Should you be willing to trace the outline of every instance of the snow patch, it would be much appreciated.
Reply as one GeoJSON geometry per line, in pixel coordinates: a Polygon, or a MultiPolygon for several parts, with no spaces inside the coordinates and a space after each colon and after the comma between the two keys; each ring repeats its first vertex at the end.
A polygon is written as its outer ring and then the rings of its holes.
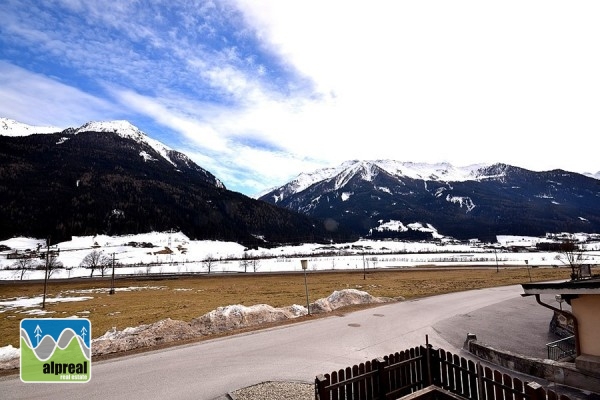
{"type": "Polygon", "coordinates": [[[374,228],[378,231],[383,231],[387,230],[391,231],[404,232],[408,230],[408,229],[401,221],[393,220],[392,220],[387,222],[383,223],[379,220],[380,224],[377,228],[374,228]]]}
{"type": "Polygon", "coordinates": [[[157,159],[153,158],[150,154],[145,151],[141,151],[140,154],[141,157],[143,158],[145,162],[152,161],[158,161],[157,159]]]}
{"type": "Polygon", "coordinates": [[[50,126],[35,126],[22,123],[16,121],[11,119],[2,117],[0,120],[0,135],[7,136],[28,136],[34,134],[43,134],[59,132],[63,131],[63,129],[58,127],[50,126]]]}
{"type": "Polygon", "coordinates": [[[458,204],[462,209],[463,205],[464,205],[468,212],[475,208],[475,205],[470,197],[452,196],[448,194],[446,197],[446,201],[456,204],[458,204]]]}
{"type": "MultiPolygon", "coordinates": [[[[33,297],[20,297],[5,301],[0,301],[0,312],[4,312],[8,310],[12,310],[18,308],[32,308],[36,307],[41,306],[43,300],[43,296],[37,296],[33,297]]],[[[85,301],[88,300],[93,299],[93,297],[87,297],[83,296],[81,297],[62,297],[46,298],[45,303],[69,302],[85,301]]]]}

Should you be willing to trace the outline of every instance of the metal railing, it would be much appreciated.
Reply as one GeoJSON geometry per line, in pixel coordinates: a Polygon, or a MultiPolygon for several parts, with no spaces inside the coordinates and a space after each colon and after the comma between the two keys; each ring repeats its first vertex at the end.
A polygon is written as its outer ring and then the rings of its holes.
{"type": "Polygon", "coordinates": [[[575,341],[575,337],[574,335],[552,342],[546,344],[548,355],[548,359],[556,361],[563,359],[569,358],[575,355],[576,350],[575,341]]]}

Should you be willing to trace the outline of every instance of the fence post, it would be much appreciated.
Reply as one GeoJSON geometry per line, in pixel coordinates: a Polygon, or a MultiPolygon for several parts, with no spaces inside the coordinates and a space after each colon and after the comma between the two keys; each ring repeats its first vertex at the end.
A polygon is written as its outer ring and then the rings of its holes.
{"type": "Polygon", "coordinates": [[[378,396],[377,398],[381,400],[385,400],[387,394],[389,390],[389,374],[385,370],[386,364],[386,360],[380,357],[375,360],[377,366],[379,385],[378,396]]]}
{"type": "Polygon", "coordinates": [[[546,396],[543,387],[539,384],[535,382],[529,382],[525,387],[525,393],[529,400],[545,400],[546,396]]]}
{"type": "Polygon", "coordinates": [[[330,400],[330,392],[325,389],[325,387],[329,385],[329,379],[324,376],[324,375],[321,374],[316,377],[315,382],[315,399],[320,400],[330,400]]]}
{"type": "Polygon", "coordinates": [[[478,392],[478,400],[482,400],[486,399],[486,393],[484,390],[484,383],[483,376],[484,378],[483,368],[480,362],[477,362],[476,369],[476,375],[478,384],[477,388],[478,392]]]}
{"type": "Polygon", "coordinates": [[[431,385],[433,384],[432,375],[432,364],[431,347],[433,347],[429,344],[426,344],[426,348],[425,350],[426,356],[426,360],[425,365],[426,371],[422,373],[426,380],[426,387],[431,385]]]}
{"type": "Polygon", "coordinates": [[[440,364],[441,366],[440,353],[440,349],[438,348],[434,349],[433,347],[430,347],[430,358],[431,362],[429,368],[431,372],[431,384],[436,385],[441,387],[440,364]]]}

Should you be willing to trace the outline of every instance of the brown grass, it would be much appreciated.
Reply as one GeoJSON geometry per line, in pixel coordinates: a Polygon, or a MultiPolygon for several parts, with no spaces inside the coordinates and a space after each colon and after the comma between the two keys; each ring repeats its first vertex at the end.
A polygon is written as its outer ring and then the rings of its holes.
{"type": "MultiPolygon", "coordinates": [[[[132,291],[118,291],[113,296],[106,292],[94,293],[77,293],[81,290],[110,288],[110,280],[86,280],[59,282],[48,281],[48,298],[74,296],[90,296],[94,299],[79,302],[47,303],[46,310],[53,312],[44,317],[64,317],[77,315],[91,319],[94,338],[100,336],[113,327],[121,330],[128,327],[151,323],[167,318],[188,321],[219,307],[234,304],[251,305],[264,303],[277,307],[295,304],[307,305],[303,273],[282,273],[278,274],[260,274],[214,275],[161,280],[155,279],[118,279],[115,286],[119,288],[136,287],[148,287],[148,289],[132,291]]],[[[501,269],[477,269],[473,268],[453,269],[429,269],[369,270],[363,280],[363,272],[308,272],[309,301],[328,296],[334,291],[349,288],[364,290],[375,296],[413,298],[459,291],[529,282],[529,272],[533,281],[568,279],[570,270],[565,268],[501,269]]],[[[0,346],[11,344],[18,348],[20,319],[30,317],[22,313],[23,309],[14,309],[0,314],[0,346]]],[[[37,296],[43,294],[43,283],[0,283],[0,301],[21,297],[37,296]]]]}

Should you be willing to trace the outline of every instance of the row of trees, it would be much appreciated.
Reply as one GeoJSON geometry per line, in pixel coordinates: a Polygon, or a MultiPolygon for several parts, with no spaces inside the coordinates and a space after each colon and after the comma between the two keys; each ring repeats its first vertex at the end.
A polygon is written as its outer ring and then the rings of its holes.
{"type": "MultiPolygon", "coordinates": [[[[43,270],[47,269],[48,273],[48,277],[50,277],[59,269],[65,268],[63,264],[56,256],[47,257],[47,261],[37,261],[36,259],[29,257],[23,257],[16,260],[12,265],[13,268],[18,271],[18,275],[20,280],[24,279],[25,274],[33,270],[43,270]]],[[[102,251],[94,250],[91,253],[87,254],[81,262],[79,266],[90,270],[90,278],[95,271],[100,271],[102,278],[105,273],[112,264],[112,259],[102,251]]],[[[72,267],[66,269],[72,269],[72,267]]]]}
{"type": "MultiPolygon", "coordinates": [[[[39,262],[32,258],[26,257],[17,259],[13,264],[13,268],[17,270],[19,274],[19,278],[22,280],[25,275],[28,271],[34,270],[46,269],[46,261],[41,261],[39,262]]],[[[48,264],[47,268],[49,277],[58,269],[63,268],[63,264],[55,257],[48,257],[48,264]]]]}
{"type": "MultiPolygon", "coordinates": [[[[58,261],[56,256],[48,257],[48,263],[46,268],[46,261],[37,261],[36,259],[28,257],[18,258],[11,266],[18,271],[19,280],[22,280],[27,272],[34,270],[43,270],[47,268],[49,278],[56,270],[64,268],[63,262],[58,261]]],[[[113,264],[113,259],[100,250],[94,250],[85,256],[79,265],[80,268],[90,269],[90,278],[97,270],[103,278],[106,272],[113,264]]],[[[257,272],[261,261],[255,257],[251,257],[246,251],[239,263],[240,267],[247,273],[249,268],[252,272],[257,272]]],[[[209,275],[219,260],[209,254],[201,263],[209,275]]]]}

